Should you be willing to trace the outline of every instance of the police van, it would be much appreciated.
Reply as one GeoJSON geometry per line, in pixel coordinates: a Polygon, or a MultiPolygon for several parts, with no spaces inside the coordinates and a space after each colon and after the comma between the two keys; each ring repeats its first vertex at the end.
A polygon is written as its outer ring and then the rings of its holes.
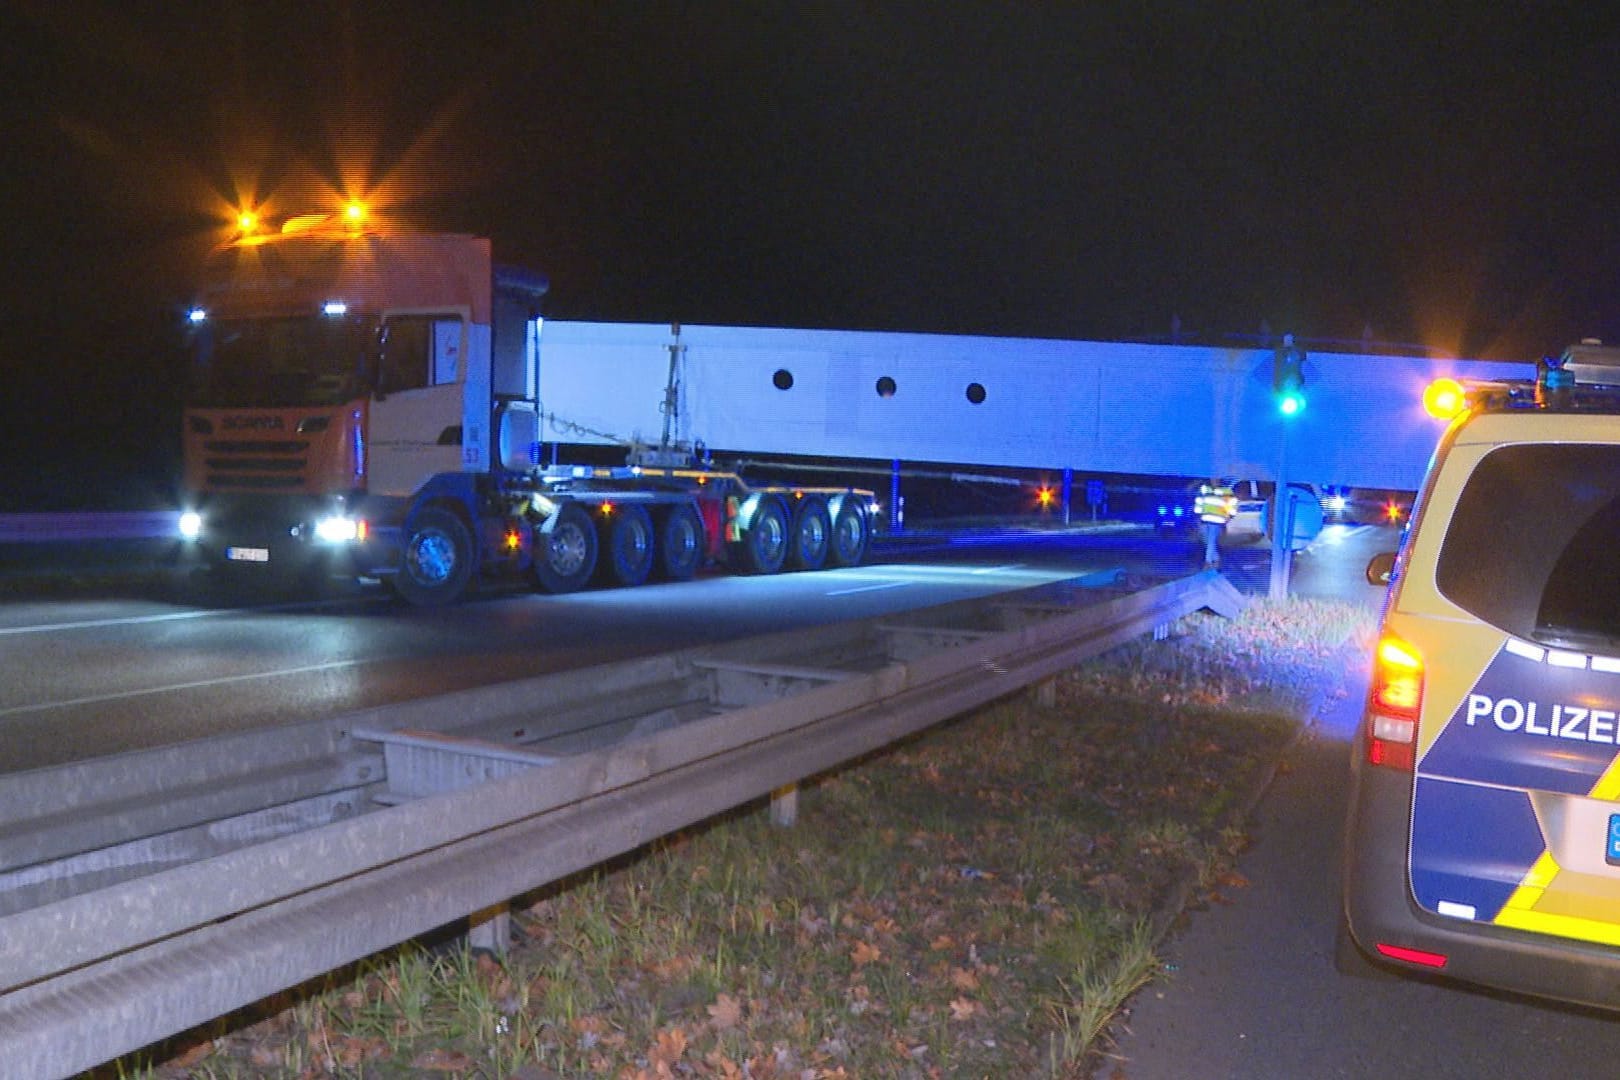
{"type": "Polygon", "coordinates": [[[1389,578],[1364,720],[1355,740],[1343,863],[1343,909],[1336,958],[1343,972],[1392,967],[1591,1005],[1620,1007],[1620,351],[1587,343],[1538,364],[1536,379],[1435,387],[1432,407],[1460,409],[1436,449],[1398,553],[1373,559],[1368,580],[1389,578]]]}

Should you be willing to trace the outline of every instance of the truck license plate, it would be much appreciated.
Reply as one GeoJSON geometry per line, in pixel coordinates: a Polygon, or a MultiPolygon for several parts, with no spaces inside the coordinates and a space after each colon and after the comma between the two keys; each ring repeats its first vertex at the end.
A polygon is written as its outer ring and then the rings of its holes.
{"type": "Polygon", "coordinates": [[[228,547],[225,552],[227,560],[237,561],[267,563],[270,557],[268,548],[242,547],[228,547]]]}

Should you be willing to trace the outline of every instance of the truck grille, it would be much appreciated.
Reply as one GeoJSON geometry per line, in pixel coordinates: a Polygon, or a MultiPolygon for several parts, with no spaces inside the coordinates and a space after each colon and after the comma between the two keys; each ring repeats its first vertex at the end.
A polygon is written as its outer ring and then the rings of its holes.
{"type": "Polygon", "coordinates": [[[296,490],[304,486],[310,442],[299,440],[209,440],[204,443],[207,486],[214,489],[231,488],[249,488],[257,490],[296,490]]]}

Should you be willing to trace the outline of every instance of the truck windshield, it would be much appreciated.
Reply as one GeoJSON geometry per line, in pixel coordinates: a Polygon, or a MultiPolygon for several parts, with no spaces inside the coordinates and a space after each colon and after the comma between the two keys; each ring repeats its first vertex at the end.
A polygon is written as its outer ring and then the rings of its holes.
{"type": "Polygon", "coordinates": [[[251,407],[270,408],[342,404],[360,392],[376,339],[374,322],[365,319],[337,317],[299,318],[210,321],[197,334],[191,403],[202,407],[251,407]]]}

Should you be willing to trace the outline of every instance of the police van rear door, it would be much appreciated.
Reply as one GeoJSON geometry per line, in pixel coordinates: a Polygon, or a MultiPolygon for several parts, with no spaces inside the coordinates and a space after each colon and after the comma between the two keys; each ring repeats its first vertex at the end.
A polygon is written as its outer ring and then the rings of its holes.
{"type": "Polygon", "coordinates": [[[1601,438],[1597,442],[1512,441],[1483,452],[1462,486],[1432,564],[1436,592],[1467,615],[1428,620],[1431,651],[1442,640],[1458,644],[1428,662],[1462,668],[1462,679],[1439,680],[1425,702],[1414,788],[1409,864],[1412,893],[1421,907],[1440,915],[1586,940],[1620,944],[1620,641],[1620,445],[1601,440],[1615,435],[1615,417],[1526,417],[1537,431],[1559,420],[1601,438]]]}

